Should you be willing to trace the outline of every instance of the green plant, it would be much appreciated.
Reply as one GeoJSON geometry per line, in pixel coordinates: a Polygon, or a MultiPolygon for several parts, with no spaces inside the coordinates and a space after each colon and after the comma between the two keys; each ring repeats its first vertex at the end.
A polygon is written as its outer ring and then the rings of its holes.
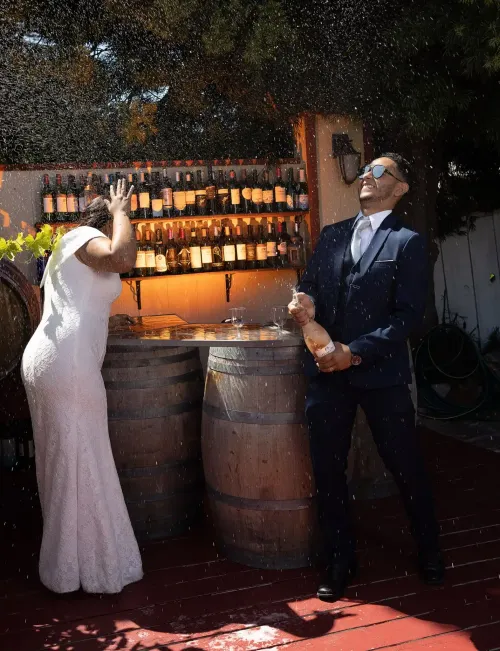
{"type": "Polygon", "coordinates": [[[28,251],[36,258],[42,257],[46,251],[53,251],[65,232],[64,227],[57,227],[55,234],[49,224],[44,224],[34,237],[30,234],[26,235],[22,232],[18,233],[17,237],[12,239],[7,239],[0,237],[0,260],[5,257],[12,262],[18,254],[24,251],[28,251]]]}

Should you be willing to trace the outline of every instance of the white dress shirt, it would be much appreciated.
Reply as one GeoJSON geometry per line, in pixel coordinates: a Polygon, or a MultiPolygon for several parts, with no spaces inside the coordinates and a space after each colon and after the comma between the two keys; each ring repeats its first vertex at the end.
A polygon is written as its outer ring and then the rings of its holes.
{"type": "MultiPolygon", "coordinates": [[[[362,256],[368,247],[375,233],[385,219],[393,210],[387,210],[372,214],[369,217],[370,227],[362,229],[359,234],[360,242],[360,256],[362,256]]],[[[364,217],[362,212],[360,211],[356,218],[353,236],[351,242],[351,252],[355,261],[357,256],[356,245],[355,243],[357,235],[356,230],[359,223],[364,217]]]]}

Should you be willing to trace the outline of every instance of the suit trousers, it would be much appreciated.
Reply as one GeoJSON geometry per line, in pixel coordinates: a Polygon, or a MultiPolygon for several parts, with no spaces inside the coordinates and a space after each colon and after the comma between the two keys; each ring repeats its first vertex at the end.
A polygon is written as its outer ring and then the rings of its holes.
{"type": "Polygon", "coordinates": [[[408,385],[398,385],[384,388],[362,389],[350,385],[341,373],[331,374],[322,373],[310,379],[306,399],[306,413],[309,429],[311,455],[316,485],[319,522],[325,545],[324,550],[327,563],[334,559],[346,559],[354,553],[355,539],[349,517],[348,491],[346,473],[352,432],[358,405],[363,409],[379,453],[387,468],[393,475],[402,497],[405,508],[410,520],[412,533],[420,549],[438,550],[439,527],[435,515],[431,488],[419,444],[415,422],[415,412],[408,385]]]}

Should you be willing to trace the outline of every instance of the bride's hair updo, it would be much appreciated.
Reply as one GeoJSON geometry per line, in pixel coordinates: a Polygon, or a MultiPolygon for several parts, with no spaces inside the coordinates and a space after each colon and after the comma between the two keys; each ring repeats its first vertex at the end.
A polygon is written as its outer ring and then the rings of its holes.
{"type": "Polygon", "coordinates": [[[98,229],[102,229],[112,218],[112,216],[103,197],[102,196],[98,196],[89,204],[83,213],[78,223],[82,226],[89,226],[98,229]]]}

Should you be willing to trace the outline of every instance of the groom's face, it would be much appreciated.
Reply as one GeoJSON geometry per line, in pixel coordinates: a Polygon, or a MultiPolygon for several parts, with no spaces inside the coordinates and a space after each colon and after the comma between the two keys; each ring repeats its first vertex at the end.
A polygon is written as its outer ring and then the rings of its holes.
{"type": "Polygon", "coordinates": [[[366,204],[381,204],[382,207],[393,207],[399,200],[407,190],[407,184],[398,180],[401,175],[395,162],[391,158],[382,157],[372,161],[370,166],[383,165],[387,171],[378,178],[375,178],[370,170],[360,181],[359,196],[361,205],[366,204]]]}

